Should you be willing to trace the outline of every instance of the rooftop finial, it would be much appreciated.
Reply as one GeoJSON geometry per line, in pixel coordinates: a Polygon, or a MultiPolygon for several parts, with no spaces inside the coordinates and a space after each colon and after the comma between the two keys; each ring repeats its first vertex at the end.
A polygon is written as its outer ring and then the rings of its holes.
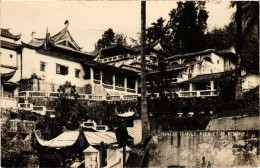
{"type": "Polygon", "coordinates": [[[32,39],[34,39],[35,32],[33,32],[31,33],[32,39]]]}
{"type": "Polygon", "coordinates": [[[69,21],[67,19],[64,24],[67,25],[69,24],[69,21]]]}

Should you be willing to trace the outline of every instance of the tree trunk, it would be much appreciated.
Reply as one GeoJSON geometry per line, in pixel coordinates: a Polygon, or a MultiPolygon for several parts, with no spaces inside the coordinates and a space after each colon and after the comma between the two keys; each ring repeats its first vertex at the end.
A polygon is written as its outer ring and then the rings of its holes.
{"type": "Polygon", "coordinates": [[[243,99],[242,89],[241,82],[242,84],[241,71],[241,67],[242,49],[242,2],[238,1],[237,3],[236,1],[237,12],[236,12],[237,30],[237,54],[236,71],[236,75],[235,92],[236,90],[235,96],[235,100],[239,100],[243,99]]]}
{"type": "Polygon", "coordinates": [[[141,54],[141,110],[142,128],[142,142],[146,141],[145,140],[149,135],[150,130],[149,129],[149,124],[147,106],[147,99],[146,90],[147,92],[146,85],[146,69],[145,60],[146,62],[145,53],[146,41],[145,37],[146,15],[146,1],[141,1],[141,47],[142,45],[141,54]]]}

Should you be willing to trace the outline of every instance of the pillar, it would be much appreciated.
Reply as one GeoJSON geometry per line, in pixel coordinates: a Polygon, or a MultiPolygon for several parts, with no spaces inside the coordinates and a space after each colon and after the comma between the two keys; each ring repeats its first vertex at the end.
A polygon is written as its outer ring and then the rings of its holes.
{"type": "Polygon", "coordinates": [[[182,64],[182,60],[180,58],[179,60],[179,64],[182,64]]]}
{"type": "Polygon", "coordinates": [[[103,79],[103,72],[104,71],[100,70],[100,84],[102,87],[103,79]]]}
{"type": "Polygon", "coordinates": [[[91,92],[93,96],[94,93],[94,69],[92,68],[90,68],[90,78],[91,92]]]}
{"type": "Polygon", "coordinates": [[[127,92],[127,76],[125,76],[124,80],[124,84],[125,92],[127,92]]]}
{"type": "MultiPolygon", "coordinates": [[[[125,146],[125,159],[126,163],[130,154],[131,148],[130,148],[127,146],[125,146]]],[[[123,167],[123,148],[120,148],[119,151],[120,151],[121,161],[121,167],[123,167]]]]}
{"type": "Polygon", "coordinates": [[[210,81],[210,89],[213,90],[214,90],[214,81],[212,81],[214,80],[210,81]]]}
{"type": "Polygon", "coordinates": [[[3,84],[1,84],[1,97],[3,97],[3,84]]]}
{"type": "Polygon", "coordinates": [[[138,93],[138,79],[136,79],[135,84],[135,91],[137,95],[138,93]]]}
{"type": "Polygon", "coordinates": [[[112,77],[113,83],[113,90],[115,90],[115,74],[114,72],[112,77]]]}
{"type": "Polygon", "coordinates": [[[90,68],[90,84],[93,85],[94,84],[93,80],[94,82],[94,69],[92,68],[90,68]]]}
{"type": "Polygon", "coordinates": [[[189,91],[193,91],[192,83],[189,83],[189,91]]]}

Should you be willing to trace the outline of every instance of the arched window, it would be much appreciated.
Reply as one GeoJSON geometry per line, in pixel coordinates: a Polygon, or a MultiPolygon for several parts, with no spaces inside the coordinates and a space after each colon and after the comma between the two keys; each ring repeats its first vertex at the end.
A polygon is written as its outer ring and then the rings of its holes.
{"type": "Polygon", "coordinates": [[[182,63],[186,63],[196,61],[196,59],[194,58],[188,58],[182,63]]]}
{"type": "Polygon", "coordinates": [[[209,62],[213,62],[212,61],[210,57],[204,57],[203,59],[209,62]]]}
{"type": "Polygon", "coordinates": [[[177,65],[179,63],[175,62],[172,62],[171,65],[177,65]]]}

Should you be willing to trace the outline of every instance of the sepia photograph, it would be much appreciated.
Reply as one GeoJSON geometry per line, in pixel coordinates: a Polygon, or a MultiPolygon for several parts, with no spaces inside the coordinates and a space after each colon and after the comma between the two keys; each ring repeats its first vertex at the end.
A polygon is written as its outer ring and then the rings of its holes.
{"type": "Polygon", "coordinates": [[[144,167],[155,168],[177,168],[260,167],[259,102],[259,1],[82,1],[14,1],[0,1],[0,34],[1,122],[1,167],[54,168],[140,168],[144,167]]]}

